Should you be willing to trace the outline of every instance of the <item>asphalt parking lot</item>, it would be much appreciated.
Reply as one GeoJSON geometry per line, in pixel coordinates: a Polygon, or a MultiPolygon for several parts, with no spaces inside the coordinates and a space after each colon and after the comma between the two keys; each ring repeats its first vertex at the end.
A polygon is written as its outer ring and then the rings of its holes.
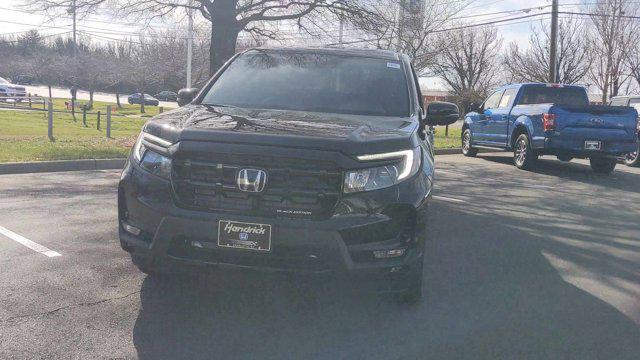
{"type": "Polygon", "coordinates": [[[612,176],[594,174],[586,162],[564,163],[545,157],[534,172],[517,171],[506,152],[468,159],[458,155],[438,156],[437,186],[431,208],[426,276],[429,297],[416,307],[401,306],[388,298],[353,292],[330,281],[282,275],[239,272],[219,272],[197,278],[183,276],[147,277],[136,269],[119,246],[117,236],[116,193],[119,171],[94,171],[0,176],[0,251],[0,359],[44,358],[239,359],[406,359],[462,358],[637,359],[640,353],[640,170],[620,165],[612,176]],[[47,248],[32,249],[18,235],[47,248]]]}

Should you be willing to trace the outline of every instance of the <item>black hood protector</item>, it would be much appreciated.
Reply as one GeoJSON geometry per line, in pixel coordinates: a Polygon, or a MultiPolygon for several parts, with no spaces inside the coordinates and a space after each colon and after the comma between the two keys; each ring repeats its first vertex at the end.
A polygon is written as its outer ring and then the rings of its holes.
{"type": "Polygon", "coordinates": [[[158,115],[145,124],[144,131],[175,143],[183,140],[241,144],[249,144],[339,151],[346,154],[358,154],[394,151],[418,146],[418,138],[414,135],[418,127],[418,119],[388,117],[277,110],[259,110],[201,105],[189,105],[158,115]]]}

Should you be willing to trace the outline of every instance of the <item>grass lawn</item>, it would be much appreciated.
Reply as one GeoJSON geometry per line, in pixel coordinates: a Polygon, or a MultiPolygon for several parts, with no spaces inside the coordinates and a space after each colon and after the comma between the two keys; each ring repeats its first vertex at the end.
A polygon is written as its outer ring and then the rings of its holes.
{"type": "MultiPolygon", "coordinates": [[[[119,108],[113,103],[98,101],[93,101],[93,108],[88,110],[89,113],[95,113],[100,110],[103,115],[106,113],[106,107],[111,104],[112,108],[112,113],[115,114],[131,116],[150,117],[159,114],[159,107],[146,105],[144,114],[140,113],[140,105],[132,105],[125,102],[121,103],[122,107],[119,108]]],[[[62,98],[53,98],[54,111],[71,111],[66,108],[65,102],[70,102],[70,99],[62,98]]],[[[82,117],[82,106],[88,103],[88,100],[76,100],[76,117],[82,117]]],[[[21,103],[1,103],[3,107],[29,108],[28,102],[23,102],[21,103]]],[[[36,103],[32,103],[32,108],[37,109],[44,109],[44,105],[41,103],[36,103]]],[[[166,111],[171,110],[170,108],[165,108],[166,111]]]]}
{"type": "Polygon", "coordinates": [[[47,116],[45,112],[0,110],[0,162],[16,162],[73,159],[98,158],[123,158],[128,154],[129,150],[146,119],[135,117],[112,117],[112,124],[111,139],[107,139],[105,134],[106,118],[103,114],[101,121],[101,130],[96,130],[97,120],[95,115],[87,116],[87,127],[83,126],[80,115],[75,122],[70,114],[54,113],[54,132],[55,142],[50,142],[47,136],[47,116]]]}
{"type": "Polygon", "coordinates": [[[461,129],[456,127],[456,128],[449,127],[448,137],[445,137],[445,127],[436,127],[435,142],[435,149],[446,148],[461,148],[461,129]]]}
{"type": "MultiPolygon", "coordinates": [[[[159,114],[159,107],[146,105],[144,114],[140,114],[140,105],[132,105],[124,102],[120,104],[123,106],[119,109],[112,103],[97,101],[93,101],[93,108],[88,112],[94,112],[101,111],[104,115],[106,112],[106,106],[111,105],[113,114],[128,115],[138,115],[144,117],[150,117],[159,114]]],[[[53,98],[54,110],[66,111],[65,102],[70,102],[70,99],[53,98]]],[[[88,100],[76,100],[77,106],[76,111],[81,117],[82,111],[81,106],[88,103],[88,100]]],[[[164,110],[170,110],[169,108],[164,110]]]]}

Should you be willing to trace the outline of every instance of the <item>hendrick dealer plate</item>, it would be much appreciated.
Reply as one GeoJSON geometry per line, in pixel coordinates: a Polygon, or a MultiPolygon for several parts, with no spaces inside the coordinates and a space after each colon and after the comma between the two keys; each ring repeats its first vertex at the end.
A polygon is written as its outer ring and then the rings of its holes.
{"type": "Polygon", "coordinates": [[[218,229],[218,246],[224,247],[269,252],[271,243],[271,225],[241,222],[225,220],[219,220],[218,229]]]}

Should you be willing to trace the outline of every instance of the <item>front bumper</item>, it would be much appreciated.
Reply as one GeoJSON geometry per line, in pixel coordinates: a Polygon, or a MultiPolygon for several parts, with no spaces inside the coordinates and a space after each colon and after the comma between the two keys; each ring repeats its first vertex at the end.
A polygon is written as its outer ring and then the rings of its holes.
{"type": "Polygon", "coordinates": [[[122,248],[132,253],[132,258],[146,266],[164,270],[192,267],[246,268],[263,271],[280,271],[335,275],[341,277],[374,279],[378,291],[402,291],[405,287],[404,279],[422,263],[428,200],[430,196],[432,168],[428,167],[409,180],[397,186],[380,190],[343,196],[336,205],[334,215],[327,219],[295,219],[283,217],[258,217],[232,213],[194,211],[178,207],[173,200],[170,182],[148,173],[128,161],[119,184],[119,232],[122,248]],[[217,247],[218,220],[266,224],[272,226],[271,251],[266,253],[249,250],[217,247]],[[373,250],[405,249],[404,256],[377,260],[373,255],[373,250]],[[128,224],[142,230],[137,236],[125,231],[123,224],[128,224]]]}

